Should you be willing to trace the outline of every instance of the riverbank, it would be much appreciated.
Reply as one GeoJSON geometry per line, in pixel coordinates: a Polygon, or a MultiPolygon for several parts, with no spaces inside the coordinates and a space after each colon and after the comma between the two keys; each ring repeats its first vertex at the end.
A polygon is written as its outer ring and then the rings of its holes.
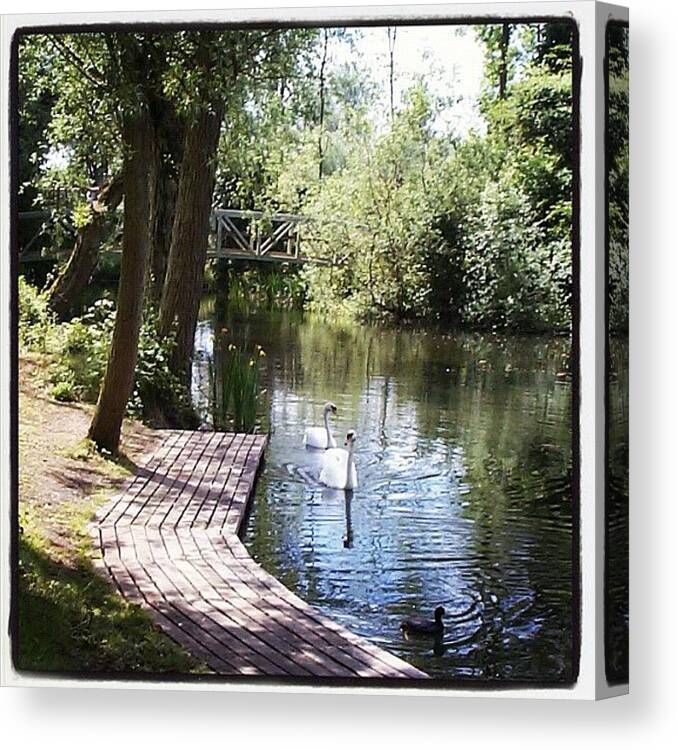
{"type": "Polygon", "coordinates": [[[72,672],[179,673],[207,671],[205,667],[161,632],[141,608],[127,602],[93,568],[94,549],[87,526],[97,508],[107,501],[134,469],[135,461],[158,442],[157,434],[137,421],[125,420],[120,456],[115,461],[100,455],[84,440],[94,408],[89,404],[60,403],[48,397],[49,385],[40,374],[45,371],[41,357],[33,355],[19,357],[19,521],[19,623],[18,668],[26,670],[72,672]]]}

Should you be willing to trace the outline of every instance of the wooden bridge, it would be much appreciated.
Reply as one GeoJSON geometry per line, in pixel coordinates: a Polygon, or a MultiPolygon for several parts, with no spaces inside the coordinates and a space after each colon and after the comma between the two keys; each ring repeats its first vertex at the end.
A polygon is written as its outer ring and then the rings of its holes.
{"type": "MultiPolygon", "coordinates": [[[[308,262],[323,263],[323,259],[304,252],[304,240],[312,239],[308,228],[312,224],[306,216],[288,213],[270,213],[233,209],[216,209],[211,213],[208,258],[224,258],[257,262],[298,264],[308,262]]],[[[48,212],[35,211],[20,213],[20,237],[19,260],[23,263],[51,259],[55,253],[42,251],[33,247],[45,231],[47,223],[52,220],[48,212]],[[35,221],[42,222],[36,226],[35,221]]],[[[121,254],[119,248],[107,252],[121,254]]]]}
{"type": "Polygon", "coordinates": [[[279,678],[289,681],[323,679],[337,681],[365,678],[373,680],[425,680],[427,675],[394,655],[345,629],[291,592],[253,560],[239,537],[267,440],[265,436],[217,432],[164,430],[162,444],[144,460],[127,487],[99,511],[93,530],[101,552],[100,569],[109,576],[125,597],[147,609],[161,628],[220,675],[279,678]]]}
{"type": "Polygon", "coordinates": [[[266,262],[302,263],[311,259],[303,254],[301,248],[302,228],[308,224],[308,219],[301,215],[285,213],[268,214],[258,211],[247,211],[232,209],[217,209],[212,212],[213,244],[208,252],[208,257],[227,258],[266,262]]]}

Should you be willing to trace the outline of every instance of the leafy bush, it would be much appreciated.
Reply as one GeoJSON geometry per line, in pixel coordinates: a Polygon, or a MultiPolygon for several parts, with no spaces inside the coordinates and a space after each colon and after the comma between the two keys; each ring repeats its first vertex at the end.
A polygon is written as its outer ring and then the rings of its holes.
{"type": "Polygon", "coordinates": [[[55,384],[49,393],[55,400],[63,402],[72,402],[77,400],[77,390],[74,384],[70,381],[60,381],[55,384]]]}
{"type": "Polygon", "coordinates": [[[326,177],[322,188],[305,209],[323,230],[311,248],[311,254],[320,256],[327,262],[323,265],[309,265],[303,270],[309,284],[309,306],[313,311],[335,315],[342,312],[361,317],[403,319],[431,315],[431,279],[426,266],[425,256],[427,249],[441,243],[434,225],[436,215],[434,199],[438,191],[435,164],[443,159],[445,146],[434,138],[432,131],[432,104],[421,85],[410,90],[408,107],[398,114],[390,131],[377,139],[375,143],[356,149],[344,169],[326,177]]]}
{"type": "MultiPolygon", "coordinates": [[[[50,355],[49,377],[52,397],[61,401],[96,401],[106,368],[115,320],[115,302],[107,297],[98,300],[84,311],[83,315],[58,325],[50,313],[45,299],[21,277],[19,283],[20,323],[20,340],[25,350],[40,351],[50,355]]],[[[149,421],[158,421],[179,426],[192,426],[196,421],[187,387],[170,371],[170,360],[174,346],[173,338],[159,339],[155,325],[155,311],[149,308],[145,313],[140,332],[134,383],[127,410],[129,415],[149,421]]]]}
{"type": "MultiPolygon", "coordinates": [[[[488,184],[481,196],[478,206],[470,212],[464,257],[466,288],[465,321],[474,327],[487,328],[515,328],[527,330],[567,327],[569,297],[566,289],[559,290],[557,285],[560,278],[560,247],[544,240],[541,223],[531,206],[528,196],[521,190],[511,175],[505,173],[496,184],[488,184]]],[[[569,256],[569,247],[565,246],[565,255],[569,256]]]]}
{"type": "Polygon", "coordinates": [[[19,344],[22,349],[44,353],[48,350],[55,327],[55,320],[48,306],[45,296],[41,294],[37,288],[26,281],[23,276],[19,276],[18,283],[19,323],[19,344]]]}
{"type": "Polygon", "coordinates": [[[115,317],[115,303],[110,299],[104,297],[85,310],[83,315],[59,326],[59,343],[55,352],[55,363],[52,369],[51,377],[52,383],[71,382],[79,398],[92,403],[97,399],[102,379],[105,372],[115,317]]]}
{"type": "Polygon", "coordinates": [[[147,421],[157,421],[187,428],[196,427],[198,421],[193,408],[190,394],[185,385],[170,369],[170,361],[175,345],[173,337],[159,338],[155,323],[156,318],[154,310],[147,310],[140,330],[137,362],[133,387],[127,411],[132,415],[147,421]]]}

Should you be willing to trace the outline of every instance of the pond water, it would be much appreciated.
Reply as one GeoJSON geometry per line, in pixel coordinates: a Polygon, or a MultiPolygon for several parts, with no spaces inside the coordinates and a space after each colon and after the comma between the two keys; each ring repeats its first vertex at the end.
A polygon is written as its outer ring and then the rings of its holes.
{"type": "Polygon", "coordinates": [[[610,342],[610,361],[608,391],[609,420],[608,425],[608,478],[606,505],[607,538],[605,578],[606,586],[606,666],[607,676],[610,681],[622,682],[628,680],[629,668],[629,440],[629,338],[614,336],[610,342]]]}
{"type": "MultiPolygon", "coordinates": [[[[230,343],[253,350],[258,343],[267,352],[261,363],[260,430],[270,430],[271,438],[243,540],[254,558],[293,591],[345,626],[435,676],[453,680],[568,682],[572,680],[572,603],[571,392],[568,339],[444,333],[428,330],[392,330],[374,326],[323,322],[298,313],[234,309],[217,312],[206,303],[198,329],[197,348],[208,353],[216,339],[215,367],[230,343]],[[322,424],[322,405],[330,399],[339,408],[332,427],[340,445],[348,429],[357,431],[356,460],[360,486],[353,492],[326,489],[318,482],[319,454],[302,447],[305,426],[322,424]],[[404,639],[399,626],[404,615],[432,616],[435,607],[442,604],[447,611],[444,641],[404,639]]],[[[209,369],[198,359],[194,382],[196,398],[208,390],[209,369]]]]}

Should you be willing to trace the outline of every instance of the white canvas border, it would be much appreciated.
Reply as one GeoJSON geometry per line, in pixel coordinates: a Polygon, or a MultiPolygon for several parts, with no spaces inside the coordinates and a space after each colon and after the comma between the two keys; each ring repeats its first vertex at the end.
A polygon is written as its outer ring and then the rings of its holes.
{"type": "Polygon", "coordinates": [[[2,249],[0,260],[0,298],[4,319],[0,332],[0,381],[4,398],[0,414],[1,444],[0,525],[2,599],[0,613],[2,618],[1,679],[4,685],[192,690],[315,692],[508,698],[595,699],[626,693],[627,685],[607,686],[604,665],[604,458],[604,297],[604,139],[603,64],[605,49],[605,27],[608,19],[628,20],[627,8],[581,0],[574,2],[538,2],[358,7],[157,11],[14,15],[2,17],[0,31],[2,84],[0,105],[3,115],[0,145],[4,154],[9,154],[8,111],[8,84],[11,41],[15,31],[24,26],[107,23],[258,22],[322,23],[422,19],[433,21],[491,17],[572,17],[578,26],[582,65],[580,107],[580,240],[580,490],[581,618],[581,652],[579,680],[572,688],[458,689],[387,687],[343,687],[226,683],[168,682],[55,678],[20,675],[11,666],[10,646],[6,626],[9,620],[10,573],[9,559],[10,539],[10,366],[9,159],[2,159],[0,222],[2,249]]]}

